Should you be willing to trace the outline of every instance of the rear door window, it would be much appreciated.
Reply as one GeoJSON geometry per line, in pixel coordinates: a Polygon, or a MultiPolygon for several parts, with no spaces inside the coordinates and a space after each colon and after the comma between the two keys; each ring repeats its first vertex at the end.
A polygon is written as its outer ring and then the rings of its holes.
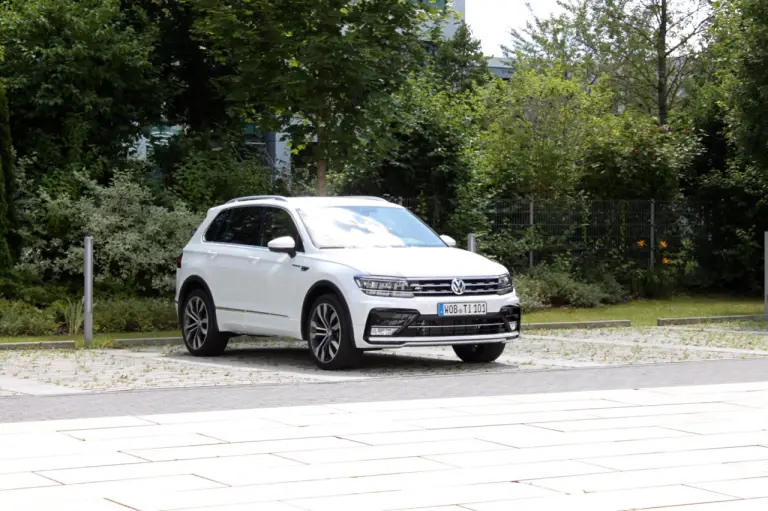
{"type": "Polygon", "coordinates": [[[206,231],[204,237],[205,241],[212,242],[256,246],[261,246],[262,233],[261,208],[255,207],[238,207],[228,209],[219,213],[206,231]]]}
{"type": "Polygon", "coordinates": [[[223,210],[216,216],[207,229],[203,237],[206,242],[222,242],[222,238],[225,233],[231,214],[231,209],[223,210]]]}
{"type": "Polygon", "coordinates": [[[232,215],[228,223],[224,242],[242,245],[261,246],[261,240],[263,236],[262,219],[262,212],[260,207],[240,207],[238,208],[232,208],[232,215]]]}

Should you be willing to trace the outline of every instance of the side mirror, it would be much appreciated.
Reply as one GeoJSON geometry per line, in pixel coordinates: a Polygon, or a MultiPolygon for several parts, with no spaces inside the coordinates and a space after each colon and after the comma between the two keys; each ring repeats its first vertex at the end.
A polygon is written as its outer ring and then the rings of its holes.
{"type": "Polygon", "coordinates": [[[268,249],[273,252],[280,253],[284,253],[290,255],[290,257],[294,257],[296,254],[296,246],[295,242],[293,238],[289,236],[279,237],[268,242],[268,249]]]}
{"type": "Polygon", "coordinates": [[[452,237],[445,235],[441,235],[440,237],[449,247],[454,248],[456,247],[456,241],[452,237]]]}

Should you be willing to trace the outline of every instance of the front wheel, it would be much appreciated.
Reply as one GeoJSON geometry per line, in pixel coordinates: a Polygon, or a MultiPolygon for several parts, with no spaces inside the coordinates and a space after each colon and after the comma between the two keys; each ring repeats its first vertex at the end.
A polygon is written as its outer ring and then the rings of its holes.
{"type": "Polygon", "coordinates": [[[355,346],[353,327],[346,308],[338,297],[332,294],[320,296],[313,304],[308,315],[306,329],[310,351],[315,362],[321,369],[332,370],[351,368],[359,364],[363,352],[355,346]]]}
{"type": "Polygon", "coordinates": [[[505,343],[485,343],[483,344],[454,345],[453,349],[456,354],[463,362],[472,363],[488,363],[496,361],[504,352],[506,345],[505,343]]]}
{"type": "Polygon", "coordinates": [[[211,298],[202,290],[197,289],[191,292],[185,299],[181,320],[182,333],[185,345],[190,353],[195,356],[219,356],[226,350],[229,338],[218,330],[214,306],[211,298]]]}

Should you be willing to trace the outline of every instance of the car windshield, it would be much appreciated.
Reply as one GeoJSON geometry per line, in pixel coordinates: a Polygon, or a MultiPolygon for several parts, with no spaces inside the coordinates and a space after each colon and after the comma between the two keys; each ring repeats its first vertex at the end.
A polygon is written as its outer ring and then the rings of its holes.
{"type": "Polygon", "coordinates": [[[308,231],[314,245],[321,249],[399,247],[443,247],[447,245],[428,226],[406,209],[395,207],[371,206],[329,206],[325,207],[314,207],[297,210],[308,231]]]}

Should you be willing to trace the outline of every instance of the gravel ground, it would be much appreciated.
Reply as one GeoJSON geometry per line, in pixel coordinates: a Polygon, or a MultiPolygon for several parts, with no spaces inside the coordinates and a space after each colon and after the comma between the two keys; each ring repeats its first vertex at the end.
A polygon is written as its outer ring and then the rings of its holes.
{"type": "Polygon", "coordinates": [[[352,371],[328,372],[320,370],[312,363],[304,343],[277,340],[235,342],[223,356],[216,358],[196,358],[189,355],[183,346],[175,346],[67,351],[0,351],[0,396],[19,394],[116,391],[138,389],[211,386],[282,384],[358,380],[427,375],[476,374],[572,367],[592,367],[724,359],[768,358],[768,335],[721,324],[707,327],[660,327],[532,332],[509,345],[497,364],[479,365],[461,363],[450,348],[409,348],[373,352],[366,355],[360,368],[352,371]]]}
{"type": "Polygon", "coordinates": [[[198,386],[250,384],[275,384],[317,381],[311,378],[271,371],[263,371],[256,368],[243,368],[194,363],[180,363],[159,353],[141,355],[125,350],[86,350],[68,351],[46,350],[0,352],[0,375],[22,380],[31,380],[50,385],[94,391],[198,386]]]}
{"type": "Polygon", "coordinates": [[[528,336],[530,338],[539,334],[547,337],[566,338],[572,341],[592,340],[602,343],[607,342],[617,344],[631,343],[646,347],[672,346],[676,349],[699,347],[725,349],[731,350],[768,351],[768,332],[754,331],[738,328],[731,329],[727,324],[690,327],[649,327],[609,329],[544,331],[528,336]]]}

